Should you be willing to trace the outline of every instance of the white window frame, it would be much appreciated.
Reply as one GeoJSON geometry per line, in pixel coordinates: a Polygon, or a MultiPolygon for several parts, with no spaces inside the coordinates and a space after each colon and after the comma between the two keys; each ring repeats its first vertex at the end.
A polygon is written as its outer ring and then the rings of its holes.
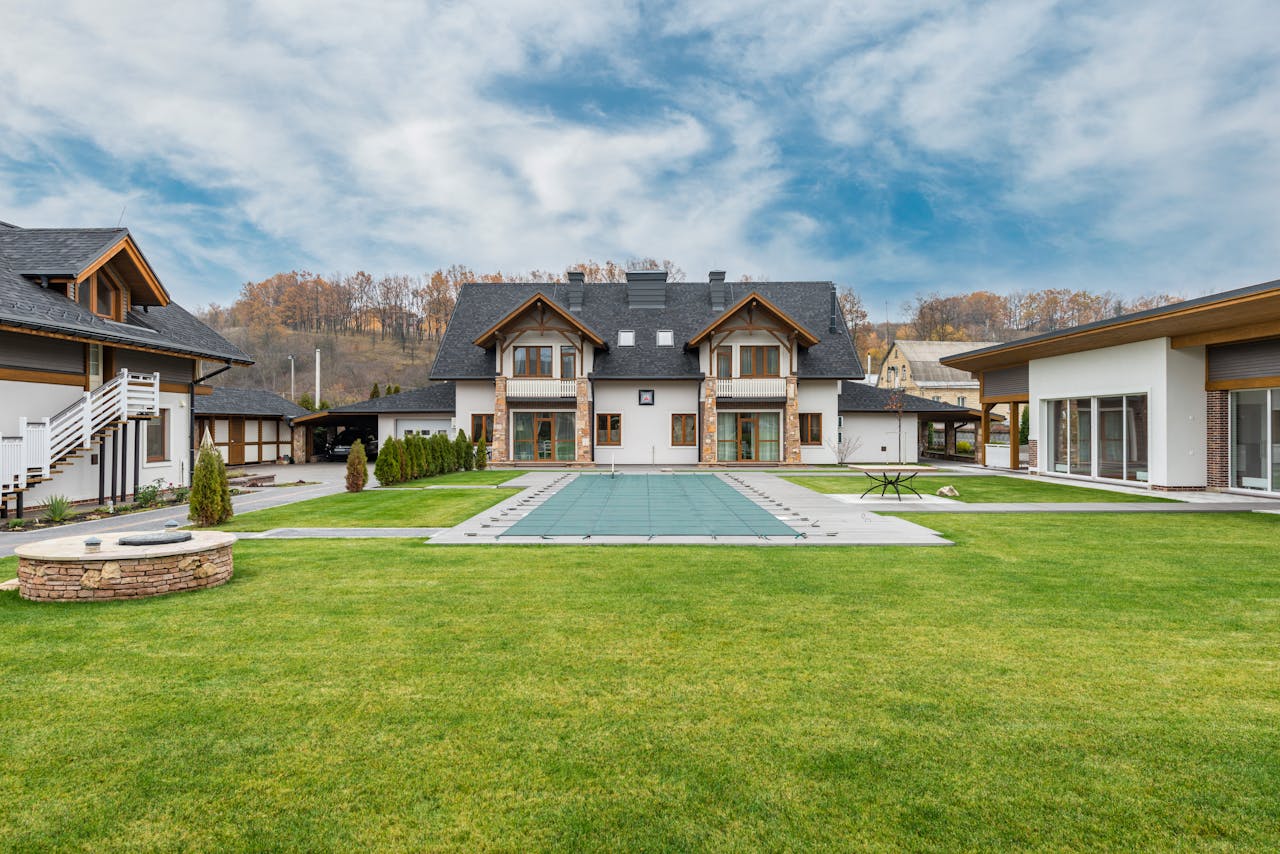
{"type": "Polygon", "coordinates": [[[626,330],[619,330],[618,335],[618,346],[623,347],[635,346],[635,331],[628,329],[626,330]]]}
{"type": "Polygon", "coordinates": [[[1228,392],[1228,411],[1227,415],[1228,429],[1228,467],[1227,474],[1228,484],[1227,491],[1235,494],[1273,496],[1280,495],[1280,490],[1239,487],[1233,484],[1234,477],[1236,445],[1234,436],[1235,404],[1237,392],[1259,390],[1266,391],[1268,395],[1265,409],[1267,432],[1264,444],[1267,452],[1264,467],[1270,488],[1274,462],[1274,450],[1278,437],[1272,434],[1271,414],[1275,396],[1280,393],[1280,387],[1266,389],[1233,389],[1228,392]]]}
{"type": "Polygon", "coordinates": [[[674,347],[674,334],[673,330],[667,329],[659,329],[656,333],[656,344],[660,347],[674,347]],[[666,340],[664,341],[664,336],[666,340]]]}

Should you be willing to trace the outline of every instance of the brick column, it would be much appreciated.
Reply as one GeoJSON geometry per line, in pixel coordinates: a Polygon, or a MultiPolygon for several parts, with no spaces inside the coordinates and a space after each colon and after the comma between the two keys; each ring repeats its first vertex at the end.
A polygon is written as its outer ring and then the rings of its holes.
{"type": "Polygon", "coordinates": [[[716,399],[716,377],[707,377],[704,384],[702,407],[702,422],[701,465],[715,465],[718,461],[718,417],[716,399]]]}
{"type": "Polygon", "coordinates": [[[508,462],[508,414],[506,394],[507,377],[499,376],[495,380],[493,439],[492,445],[489,449],[491,463],[503,463],[508,462]]]}
{"type": "Polygon", "coordinates": [[[792,375],[786,378],[786,399],[784,411],[783,462],[788,465],[801,463],[801,452],[799,422],[798,383],[796,376],[792,375]]]}
{"type": "Polygon", "coordinates": [[[1229,419],[1229,392],[1224,390],[1211,390],[1206,393],[1207,405],[1206,429],[1207,433],[1206,474],[1206,484],[1209,489],[1225,489],[1230,486],[1229,419]]]}
{"type": "Polygon", "coordinates": [[[575,448],[575,460],[579,463],[590,463],[592,450],[590,440],[591,435],[589,389],[588,381],[585,377],[581,377],[576,380],[575,448]]]}
{"type": "Polygon", "coordinates": [[[1030,474],[1036,474],[1038,467],[1038,441],[1031,437],[1028,442],[1028,470],[1030,474]]]}

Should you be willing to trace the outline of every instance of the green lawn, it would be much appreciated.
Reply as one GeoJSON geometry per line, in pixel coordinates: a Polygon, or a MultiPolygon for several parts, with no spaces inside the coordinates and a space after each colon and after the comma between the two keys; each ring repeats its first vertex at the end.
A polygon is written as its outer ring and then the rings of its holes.
{"type": "Polygon", "coordinates": [[[455,472],[438,476],[418,479],[395,485],[391,488],[455,485],[498,485],[527,473],[522,471],[504,470],[482,470],[476,471],[455,472]]]}
{"type": "MultiPolygon", "coordinates": [[[[944,485],[953,485],[960,494],[956,500],[967,503],[1031,502],[1036,503],[1115,502],[1168,502],[1172,500],[1147,494],[1127,494],[1057,482],[998,476],[968,476],[920,475],[912,484],[920,493],[933,492],[944,485]]],[[[792,476],[784,479],[822,493],[860,494],[873,484],[870,479],[862,475],[815,476],[792,476]]]]}
{"type": "Polygon", "coordinates": [[[455,525],[520,491],[515,489],[498,488],[490,490],[458,489],[432,490],[370,490],[360,493],[341,493],[237,515],[219,529],[231,531],[261,531],[280,528],[317,527],[446,527],[455,525]]]}
{"type": "Polygon", "coordinates": [[[440,547],[405,541],[247,541],[236,546],[236,578],[223,588],[140,602],[96,605],[34,605],[0,593],[0,656],[6,734],[0,740],[0,849],[512,850],[606,848],[614,850],[1015,849],[1275,850],[1280,835],[1280,517],[1253,515],[1088,515],[928,516],[954,548],[440,547]]]}

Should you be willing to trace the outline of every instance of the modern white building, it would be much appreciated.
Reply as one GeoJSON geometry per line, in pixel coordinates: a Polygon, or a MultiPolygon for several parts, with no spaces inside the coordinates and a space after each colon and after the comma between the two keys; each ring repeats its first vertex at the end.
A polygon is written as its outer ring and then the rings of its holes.
{"type": "MultiPolygon", "coordinates": [[[[1215,489],[1280,495],[1280,280],[1199,298],[943,358],[943,363],[979,375],[984,416],[999,404],[1010,404],[1015,425],[1020,407],[1030,407],[1029,470],[1046,476],[1125,482],[1161,491],[1215,489]]],[[[989,434],[989,419],[984,419],[984,433],[989,434]]]]}

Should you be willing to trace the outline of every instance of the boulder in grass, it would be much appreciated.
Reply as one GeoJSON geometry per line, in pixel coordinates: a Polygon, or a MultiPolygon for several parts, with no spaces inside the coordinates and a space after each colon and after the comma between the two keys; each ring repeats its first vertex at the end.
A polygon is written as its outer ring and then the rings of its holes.
{"type": "Polygon", "coordinates": [[[941,497],[952,498],[956,498],[959,496],[959,492],[954,486],[946,485],[937,490],[936,494],[941,497]]]}

